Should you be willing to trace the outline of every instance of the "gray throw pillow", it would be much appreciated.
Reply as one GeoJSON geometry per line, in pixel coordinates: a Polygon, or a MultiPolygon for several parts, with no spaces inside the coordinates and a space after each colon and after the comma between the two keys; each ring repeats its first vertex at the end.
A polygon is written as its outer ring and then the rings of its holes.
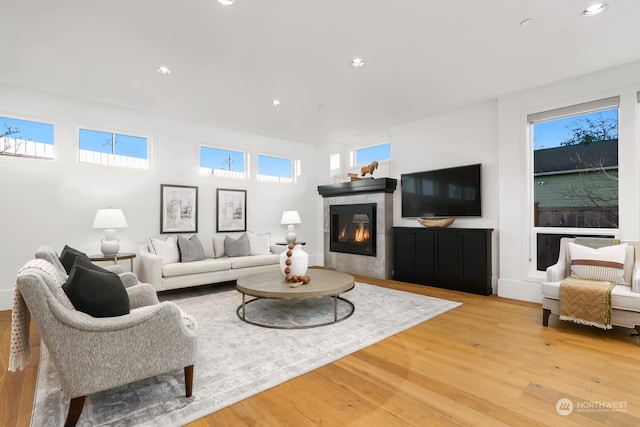
{"type": "Polygon", "coordinates": [[[189,239],[182,236],[178,236],[178,245],[180,253],[181,258],[181,262],[190,262],[197,261],[205,259],[204,252],[202,245],[196,234],[189,239]]]}
{"type": "Polygon", "coordinates": [[[224,244],[225,250],[226,255],[230,257],[243,256],[250,256],[250,248],[249,239],[246,232],[237,239],[234,239],[226,235],[224,244]]]}

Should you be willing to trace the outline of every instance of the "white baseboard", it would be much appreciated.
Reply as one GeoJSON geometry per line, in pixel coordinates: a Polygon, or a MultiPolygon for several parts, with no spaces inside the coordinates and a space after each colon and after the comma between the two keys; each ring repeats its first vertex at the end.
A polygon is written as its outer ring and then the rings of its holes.
{"type": "Polygon", "coordinates": [[[516,281],[505,279],[498,279],[498,296],[508,298],[532,302],[541,303],[542,299],[541,283],[535,282],[516,281]]]}

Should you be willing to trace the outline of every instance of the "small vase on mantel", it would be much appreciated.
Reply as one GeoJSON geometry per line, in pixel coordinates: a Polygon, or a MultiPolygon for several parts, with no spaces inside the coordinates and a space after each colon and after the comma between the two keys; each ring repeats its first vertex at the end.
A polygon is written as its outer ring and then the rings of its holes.
{"type": "Polygon", "coordinates": [[[302,249],[302,245],[296,244],[295,245],[292,250],[288,248],[280,254],[280,267],[282,274],[286,277],[287,275],[292,276],[301,276],[306,274],[309,262],[309,255],[302,249]],[[288,274],[285,272],[288,267],[290,270],[288,274]],[[291,261],[289,265],[287,265],[287,260],[291,261]]]}

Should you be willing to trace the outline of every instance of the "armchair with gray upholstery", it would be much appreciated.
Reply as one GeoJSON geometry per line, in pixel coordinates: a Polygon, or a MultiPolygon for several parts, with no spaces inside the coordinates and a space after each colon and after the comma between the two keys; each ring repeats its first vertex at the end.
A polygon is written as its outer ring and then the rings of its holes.
{"type": "Polygon", "coordinates": [[[87,395],[157,375],[178,370],[184,370],[186,397],[192,396],[193,367],[196,354],[197,336],[187,317],[177,305],[171,302],[158,302],[154,288],[147,284],[133,285],[137,290],[130,302],[130,314],[113,317],[93,317],[75,309],[62,288],[64,280],[53,265],[41,259],[28,261],[17,274],[16,287],[38,328],[42,340],[50,355],[50,359],[58,375],[62,390],[71,401],[65,425],[73,426],[78,421],[87,395]]]}
{"type": "MultiPolygon", "coordinates": [[[[628,328],[634,328],[640,334],[640,241],[619,241],[627,244],[623,275],[625,284],[616,284],[611,291],[611,324],[628,328]]],[[[572,261],[568,246],[570,242],[580,243],[580,239],[562,237],[558,262],[546,269],[547,279],[542,285],[543,301],[543,326],[548,326],[548,321],[551,313],[560,315],[560,285],[563,280],[571,275],[571,267],[572,261]]],[[[599,239],[584,239],[591,241],[596,241],[599,239]]],[[[598,247],[597,243],[591,247],[598,247]]]]}

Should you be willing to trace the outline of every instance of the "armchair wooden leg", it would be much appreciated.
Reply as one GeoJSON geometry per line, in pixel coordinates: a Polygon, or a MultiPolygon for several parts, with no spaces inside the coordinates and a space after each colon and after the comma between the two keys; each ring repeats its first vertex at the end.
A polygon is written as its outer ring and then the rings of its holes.
{"type": "Polygon", "coordinates": [[[551,313],[551,310],[549,309],[543,308],[543,326],[548,326],[549,317],[551,313]]]}
{"type": "Polygon", "coordinates": [[[80,416],[85,402],[86,396],[82,396],[71,399],[68,413],[67,418],[65,422],[64,427],[74,427],[76,424],[80,416]]]}
{"type": "Polygon", "coordinates": [[[194,365],[191,365],[184,368],[185,378],[186,397],[191,397],[192,393],[194,365]]]}

